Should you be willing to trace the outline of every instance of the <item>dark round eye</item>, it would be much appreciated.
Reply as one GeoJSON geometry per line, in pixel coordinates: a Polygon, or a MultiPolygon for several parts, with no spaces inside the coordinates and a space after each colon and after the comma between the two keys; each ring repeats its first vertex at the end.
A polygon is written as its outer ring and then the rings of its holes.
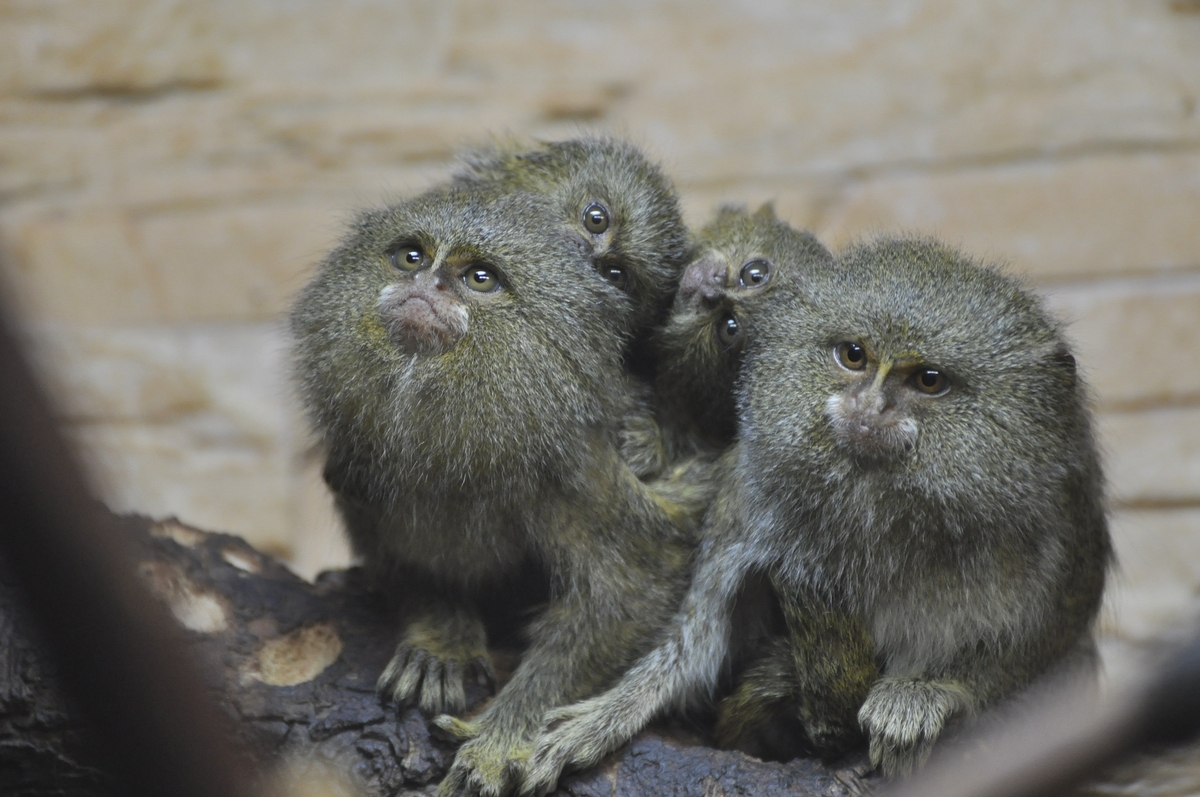
{"type": "Polygon", "coordinates": [[[768,261],[759,259],[748,262],[742,266],[739,276],[739,284],[745,287],[755,287],[764,284],[768,279],[770,275],[770,265],[768,261]]]}
{"type": "Polygon", "coordinates": [[[604,233],[609,228],[610,222],[609,211],[605,206],[599,203],[593,202],[584,209],[582,218],[585,229],[592,234],[597,235],[604,233]]]}
{"type": "Polygon", "coordinates": [[[474,267],[467,270],[463,276],[463,280],[469,288],[475,291],[484,293],[493,291],[499,288],[500,284],[499,280],[495,273],[489,269],[484,267],[474,267]]]}
{"type": "Polygon", "coordinates": [[[599,272],[605,280],[619,289],[623,290],[627,288],[628,284],[628,275],[622,268],[600,265],[599,272]]]}
{"type": "Polygon", "coordinates": [[[743,329],[735,316],[731,314],[727,314],[718,320],[716,326],[717,336],[720,342],[727,348],[731,348],[739,343],[743,336],[743,329]]]}
{"type": "Polygon", "coordinates": [[[414,271],[425,262],[426,256],[424,252],[419,246],[411,244],[402,244],[393,251],[390,257],[391,263],[394,267],[404,271],[414,271]]]}
{"type": "Polygon", "coordinates": [[[850,370],[862,370],[866,367],[868,359],[865,350],[861,345],[851,342],[844,342],[837,345],[834,351],[835,357],[840,365],[850,370]]]}
{"type": "Polygon", "coordinates": [[[944,374],[936,369],[928,368],[920,368],[912,375],[913,383],[917,390],[925,394],[934,395],[944,393],[948,386],[948,382],[944,374]]]}

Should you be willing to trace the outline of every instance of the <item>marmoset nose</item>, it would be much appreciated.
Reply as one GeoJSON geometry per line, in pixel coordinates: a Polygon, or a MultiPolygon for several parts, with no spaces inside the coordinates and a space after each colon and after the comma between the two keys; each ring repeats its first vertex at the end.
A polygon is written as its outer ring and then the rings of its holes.
{"type": "Polygon", "coordinates": [[[413,275],[413,284],[415,288],[426,290],[445,290],[447,287],[446,281],[439,271],[431,268],[422,270],[413,275]]]}
{"type": "Polygon", "coordinates": [[[718,258],[710,256],[695,262],[686,269],[680,283],[679,294],[682,301],[687,304],[713,304],[724,297],[728,274],[727,267],[718,258]]]}

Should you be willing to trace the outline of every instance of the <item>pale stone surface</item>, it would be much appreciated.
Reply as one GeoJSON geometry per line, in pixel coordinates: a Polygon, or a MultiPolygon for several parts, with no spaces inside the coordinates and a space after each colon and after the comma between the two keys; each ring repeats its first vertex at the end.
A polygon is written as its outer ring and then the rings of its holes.
{"type": "Polygon", "coordinates": [[[567,136],[583,125],[629,133],[663,158],[704,215],[725,196],[750,202],[778,196],[784,216],[842,239],[881,224],[934,228],[1034,272],[1058,275],[1185,267],[1197,261],[1195,155],[1200,148],[1195,52],[1200,48],[1200,16],[1173,12],[1170,3],[1129,0],[960,4],[944,0],[839,4],[616,3],[602,9],[528,0],[498,10],[483,2],[307,4],[125,0],[102,4],[63,0],[9,4],[0,14],[0,162],[0,230],[36,315],[66,320],[121,321],[269,317],[286,304],[296,269],[328,244],[346,209],[444,176],[454,152],[495,132],[567,136]],[[103,318],[76,281],[98,257],[114,278],[100,290],[113,315],[103,318]]]}
{"type": "Polygon", "coordinates": [[[1132,510],[1115,512],[1111,524],[1117,561],[1109,581],[1099,627],[1101,656],[1106,677],[1114,684],[1128,683],[1143,675],[1146,667],[1154,665],[1170,647],[1194,636],[1200,628],[1200,508],[1171,510],[1132,510]]]}
{"type": "Polygon", "coordinates": [[[200,527],[238,534],[265,551],[288,558],[294,551],[291,530],[288,525],[291,476],[285,440],[260,443],[231,436],[223,418],[205,417],[193,422],[117,424],[81,424],[70,427],[70,437],[79,449],[102,499],[117,512],[137,512],[159,518],[174,515],[200,527]]]}
{"type": "Polygon", "coordinates": [[[1049,303],[1058,316],[1068,323],[1067,336],[1076,342],[1080,369],[1095,391],[1101,408],[1130,408],[1169,404],[1200,404],[1200,314],[1200,272],[1185,275],[1141,280],[1107,280],[1056,287],[1049,292],[1049,303]]]}
{"type": "Polygon", "coordinates": [[[196,327],[73,328],[41,325],[28,334],[52,395],[59,399],[61,412],[103,498],[117,511],[136,511],[157,516],[176,515],[196,525],[240,534],[265,550],[284,555],[293,554],[294,471],[305,439],[289,397],[284,333],[277,325],[252,324],[196,327]]]}
{"type": "Polygon", "coordinates": [[[323,570],[346,566],[353,561],[348,541],[343,532],[343,525],[334,507],[332,496],[321,477],[322,463],[316,456],[304,456],[292,485],[292,503],[291,507],[293,542],[293,554],[288,562],[290,567],[301,576],[311,579],[323,570]]]}
{"type": "Polygon", "coordinates": [[[889,175],[853,183],[829,203],[829,209],[812,223],[831,247],[867,231],[903,229],[938,235],[980,256],[1009,263],[1015,270],[1041,279],[1194,268],[1200,261],[1200,239],[1195,230],[1200,214],[1200,152],[1117,154],[1067,159],[1045,159],[944,172],[889,175]]]}
{"type": "Polygon", "coordinates": [[[52,394],[66,398],[60,409],[68,420],[107,422],[167,419],[210,412],[228,420],[227,437],[238,436],[252,442],[281,438],[290,431],[294,420],[279,410],[288,394],[287,337],[280,324],[230,324],[214,325],[156,325],[133,327],[73,327],[43,324],[32,326],[27,337],[36,361],[44,363],[52,394]]]}
{"type": "Polygon", "coordinates": [[[99,212],[82,218],[52,214],[9,226],[9,247],[17,253],[22,308],[28,315],[76,324],[271,318],[280,315],[321,256],[333,246],[341,232],[339,210],[298,205],[258,203],[247,206],[196,208],[151,213],[99,212]]]}
{"type": "Polygon", "coordinates": [[[114,510],[183,518],[195,526],[241,534],[260,549],[285,557],[300,574],[311,578],[321,570],[348,564],[351,557],[289,386],[286,333],[278,323],[74,328],[40,323],[29,330],[27,340],[53,396],[101,496],[114,510]]]}
{"type": "Polygon", "coordinates": [[[1105,413],[1100,416],[1098,424],[1104,449],[1107,453],[1106,465],[1112,499],[1120,505],[1200,505],[1200,407],[1162,408],[1150,411],[1105,413]]]}
{"type": "Polygon", "coordinates": [[[1131,510],[1114,513],[1111,525],[1117,557],[1117,566],[1110,584],[1105,630],[1109,634],[1134,643],[1151,642],[1161,637],[1165,629],[1180,637],[1195,630],[1195,624],[1200,618],[1200,508],[1176,510],[1131,510]]]}
{"type": "Polygon", "coordinates": [[[114,5],[79,2],[41,2],[27,0],[8,4],[0,37],[7,55],[3,60],[3,85],[8,91],[59,94],[90,90],[117,92],[151,91],[174,85],[207,85],[223,78],[220,61],[214,51],[219,44],[201,6],[175,0],[131,0],[114,5]]]}

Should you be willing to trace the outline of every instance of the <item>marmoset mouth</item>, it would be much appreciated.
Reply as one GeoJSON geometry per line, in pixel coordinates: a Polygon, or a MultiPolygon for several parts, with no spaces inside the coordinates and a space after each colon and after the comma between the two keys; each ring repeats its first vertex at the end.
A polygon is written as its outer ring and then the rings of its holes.
{"type": "Polygon", "coordinates": [[[847,402],[840,396],[832,396],[827,403],[827,415],[837,443],[865,466],[884,464],[909,454],[916,447],[919,431],[918,423],[912,418],[889,411],[879,412],[846,407],[847,402]]]}
{"type": "Polygon", "coordinates": [[[448,318],[445,312],[423,296],[413,295],[394,305],[387,302],[380,311],[390,338],[399,349],[410,354],[431,354],[443,352],[450,348],[462,338],[466,331],[465,318],[460,324],[456,318],[448,318]]]}

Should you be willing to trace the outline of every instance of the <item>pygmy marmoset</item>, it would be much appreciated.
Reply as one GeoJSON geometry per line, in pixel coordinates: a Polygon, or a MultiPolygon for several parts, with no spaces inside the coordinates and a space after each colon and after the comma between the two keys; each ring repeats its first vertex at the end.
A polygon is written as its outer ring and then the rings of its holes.
{"type": "Polygon", "coordinates": [[[548,605],[531,623],[529,648],[509,683],[472,724],[442,717],[440,724],[465,740],[440,791],[497,794],[514,787],[544,711],[597,692],[646,649],[679,603],[695,538],[694,512],[650,490],[619,457],[620,428],[632,402],[623,365],[626,338],[612,321],[610,285],[597,277],[591,260],[553,218],[555,213],[544,196],[487,185],[443,187],[392,206],[363,213],[300,297],[291,315],[301,392],[326,453],[326,473],[356,549],[374,570],[401,570],[432,591],[415,628],[411,623],[390,670],[417,681],[429,707],[461,705],[462,671],[451,665],[485,649],[476,602],[531,566],[544,573],[553,588],[548,605]]]}
{"type": "Polygon", "coordinates": [[[611,137],[594,136],[555,142],[544,142],[528,149],[516,141],[504,141],[469,152],[463,159],[464,165],[453,180],[463,186],[488,184],[494,188],[531,192],[546,197],[553,217],[569,231],[600,277],[616,289],[615,295],[626,298],[613,320],[626,340],[637,346],[661,320],[669,306],[689,251],[688,233],[682,219],[675,190],[663,170],[632,143],[611,137]]]}
{"type": "Polygon", "coordinates": [[[669,443],[671,460],[695,452],[722,451],[733,443],[736,424],[734,390],[745,342],[759,306],[778,286],[775,270],[786,269],[790,278],[798,278],[804,270],[832,268],[833,257],[811,233],[797,231],[776,218],[772,205],[767,204],[752,213],[734,205],[720,208],[713,220],[698,233],[693,260],[686,267],[666,322],[655,332],[654,347],[657,354],[656,393],[661,423],[669,443]],[[782,258],[775,255],[783,248],[782,258]]]}

